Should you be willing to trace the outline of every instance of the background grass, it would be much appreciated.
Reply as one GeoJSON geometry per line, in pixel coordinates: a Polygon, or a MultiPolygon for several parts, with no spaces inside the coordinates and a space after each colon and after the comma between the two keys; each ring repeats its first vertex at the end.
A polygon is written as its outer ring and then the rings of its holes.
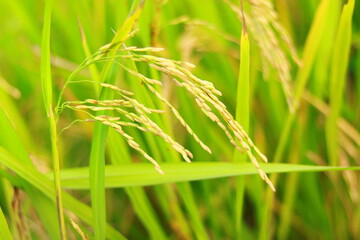
{"type": "MultiPolygon", "coordinates": [[[[335,166],[360,166],[360,6],[356,1],[326,0],[272,1],[280,23],[288,33],[293,42],[302,64],[297,63],[278,31],[275,36],[280,50],[284,52],[290,67],[293,111],[289,110],[288,100],[275,65],[267,60],[263,46],[271,40],[259,30],[245,32],[237,9],[241,9],[239,2],[214,0],[198,1],[147,0],[142,5],[141,1],[54,1],[51,15],[44,1],[0,1],[0,124],[0,239],[81,239],[82,232],[91,239],[169,239],[360,239],[359,173],[356,169],[337,172],[314,173],[315,171],[344,170],[335,166]],[[122,62],[126,67],[163,82],[157,90],[178,109],[185,120],[212,151],[211,155],[202,149],[168,111],[164,114],[157,114],[151,117],[162,129],[192,152],[194,164],[183,163],[180,155],[161,139],[151,134],[126,128],[147,153],[160,163],[166,175],[160,176],[143,157],[129,147],[123,137],[112,129],[89,122],[76,123],[68,130],[60,131],[75,120],[88,118],[81,113],[66,109],[58,116],[50,114],[67,79],[84,60],[107,43],[120,41],[134,28],[139,30],[135,36],[125,42],[126,46],[163,47],[164,51],[152,54],[171,59],[189,61],[197,66],[191,71],[198,77],[211,81],[223,94],[221,98],[227,108],[245,128],[256,145],[267,157],[270,163],[261,167],[270,174],[277,191],[273,192],[258,176],[255,169],[243,155],[236,153],[223,132],[207,118],[183,88],[179,88],[167,77],[144,64],[132,61],[122,62]],[[59,182],[54,188],[53,171],[56,177],[58,163],[62,180],[62,195],[59,182]],[[59,225],[58,217],[64,209],[63,226],[59,225]],[[55,205],[57,195],[63,201],[55,205]],[[288,174],[274,174],[279,172],[293,172],[288,174]],[[244,174],[252,176],[232,177],[244,174]],[[301,173],[305,170],[313,173],[301,173]]],[[[135,93],[136,98],[150,108],[168,109],[161,101],[150,94],[135,76],[110,63],[96,63],[81,71],[73,80],[86,80],[109,82],[135,93]]],[[[61,100],[74,101],[90,98],[113,97],[96,84],[79,83],[68,85],[61,100]]],[[[248,17],[256,20],[256,14],[251,14],[255,6],[244,0],[244,10],[248,17]]],[[[272,47],[266,54],[277,56],[278,48],[272,47]]],[[[265,30],[276,29],[270,24],[265,30]]]]}

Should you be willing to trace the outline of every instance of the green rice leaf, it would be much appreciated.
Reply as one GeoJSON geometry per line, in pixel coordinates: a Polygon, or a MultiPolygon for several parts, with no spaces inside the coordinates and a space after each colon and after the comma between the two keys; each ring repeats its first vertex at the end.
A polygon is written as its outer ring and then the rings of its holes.
{"type": "Polygon", "coordinates": [[[55,183],[54,187],[56,190],[56,202],[58,213],[58,218],[60,227],[61,239],[66,239],[66,230],[65,223],[62,200],[61,188],[59,176],[60,163],[59,154],[57,134],[56,122],[53,110],[53,99],[52,78],[51,73],[50,50],[51,22],[52,9],[53,5],[53,0],[48,0],[45,5],[44,22],[42,37],[41,67],[41,75],[43,98],[44,96],[45,109],[47,114],[50,127],[50,131],[52,148],[52,162],[54,173],[55,183]]]}
{"type": "MultiPolygon", "coordinates": [[[[252,175],[257,174],[257,169],[250,163],[196,162],[190,164],[182,162],[176,163],[162,163],[162,167],[166,175],[161,175],[156,172],[151,164],[145,163],[127,164],[106,166],[105,171],[105,186],[108,188],[114,188],[136,186],[149,186],[153,185],[178,182],[210,179],[244,175],[252,175]]],[[[338,171],[351,170],[360,170],[360,167],[320,166],[293,164],[267,163],[269,164],[260,164],[265,173],[311,172],[338,171]]],[[[71,189],[89,189],[89,182],[88,167],[83,168],[65,169],[61,171],[62,186],[71,189]]]]}

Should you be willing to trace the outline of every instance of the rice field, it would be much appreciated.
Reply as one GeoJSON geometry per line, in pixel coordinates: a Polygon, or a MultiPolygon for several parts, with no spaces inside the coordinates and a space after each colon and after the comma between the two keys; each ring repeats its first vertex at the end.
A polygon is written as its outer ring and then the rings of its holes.
{"type": "Polygon", "coordinates": [[[159,0],[55,1],[13,0],[0,3],[0,239],[150,239],[154,240],[223,239],[360,239],[360,7],[355,0],[305,0],[297,1],[275,0],[210,0],[194,1],[159,0]]]}

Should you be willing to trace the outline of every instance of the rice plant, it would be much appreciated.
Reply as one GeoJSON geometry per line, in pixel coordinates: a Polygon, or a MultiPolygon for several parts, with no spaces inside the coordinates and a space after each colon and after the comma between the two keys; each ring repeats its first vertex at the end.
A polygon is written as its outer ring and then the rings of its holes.
{"type": "Polygon", "coordinates": [[[0,239],[356,239],[360,237],[359,184],[360,135],[359,130],[360,60],[359,7],[354,0],[319,0],[285,1],[255,0],[163,1],[159,0],[107,1],[13,1],[0,3],[0,17],[2,21],[0,65],[0,239]]]}

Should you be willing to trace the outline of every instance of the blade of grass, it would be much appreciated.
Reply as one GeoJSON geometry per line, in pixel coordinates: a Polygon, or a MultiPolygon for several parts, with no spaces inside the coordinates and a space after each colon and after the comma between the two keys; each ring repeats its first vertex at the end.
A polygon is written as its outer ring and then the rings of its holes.
{"type": "MultiPolygon", "coordinates": [[[[243,25],[240,43],[240,63],[237,92],[236,116],[236,120],[241,124],[246,132],[249,132],[249,104],[250,98],[249,74],[250,68],[250,53],[249,40],[248,35],[246,29],[245,19],[243,19],[243,25]]],[[[243,207],[244,201],[245,183],[245,179],[242,177],[236,177],[236,191],[235,210],[235,214],[236,234],[237,238],[241,238],[242,234],[241,228],[243,224],[243,207]]],[[[235,150],[234,155],[235,160],[240,162],[244,162],[248,159],[245,154],[241,154],[235,150]]]]}
{"type": "MultiPolygon", "coordinates": [[[[159,184],[169,183],[210,179],[243,175],[253,175],[257,173],[256,168],[249,163],[208,162],[196,162],[189,164],[182,162],[177,163],[162,163],[162,167],[166,174],[160,175],[154,171],[151,164],[145,163],[138,163],[115,165],[107,165],[105,168],[105,186],[108,188],[114,188],[134,186],[149,186],[159,184]]],[[[347,167],[335,166],[324,166],[308,165],[292,164],[269,163],[260,165],[266,173],[310,172],[335,171],[353,170],[360,171],[360,166],[347,167]]],[[[81,168],[65,169],[61,170],[61,177],[63,186],[72,189],[89,189],[89,178],[88,167],[81,168]]],[[[0,161],[9,166],[6,159],[0,161]]],[[[51,174],[46,175],[51,178],[51,174]]]]}
{"type": "Polygon", "coordinates": [[[319,47],[313,69],[314,80],[310,82],[309,87],[314,94],[319,97],[323,97],[327,92],[330,76],[329,67],[331,63],[332,51],[329,51],[329,49],[333,49],[335,42],[336,34],[339,18],[341,11],[342,5],[341,1],[336,0],[329,9],[328,21],[326,22],[327,27],[322,37],[323,38],[322,43],[319,47]]]}
{"type": "Polygon", "coordinates": [[[53,0],[48,0],[45,5],[44,22],[42,40],[41,67],[41,73],[42,89],[44,100],[45,108],[47,115],[50,127],[51,142],[52,150],[52,162],[54,177],[55,181],[54,181],[56,192],[55,196],[58,213],[58,218],[60,229],[61,239],[66,239],[66,229],[64,215],[63,211],[62,196],[60,179],[59,175],[60,167],[60,162],[59,155],[57,134],[55,117],[53,111],[53,99],[52,80],[51,73],[50,50],[51,20],[52,8],[53,4],[53,0]]]}
{"type": "MultiPolygon", "coordinates": [[[[298,191],[299,175],[298,173],[292,173],[287,176],[285,183],[287,191],[285,191],[284,196],[283,204],[280,210],[279,217],[279,222],[277,232],[277,236],[280,240],[284,240],[289,238],[288,236],[290,228],[290,224],[293,218],[292,217],[294,213],[294,209],[293,209],[295,202],[297,191],[298,191]]],[[[301,155],[302,141],[301,143],[303,129],[302,124],[298,123],[297,125],[295,134],[297,136],[294,141],[294,146],[291,152],[289,159],[292,164],[298,164],[299,160],[299,156],[301,155]]]]}
{"type": "MultiPolygon", "coordinates": [[[[343,7],[338,28],[337,30],[332,59],[331,66],[329,90],[330,102],[330,111],[326,123],[326,127],[325,127],[327,151],[330,165],[335,165],[339,163],[341,157],[340,154],[339,130],[337,124],[337,122],[340,117],[340,113],[343,106],[343,95],[347,77],[347,71],[350,53],[351,43],[352,21],[352,17],[355,4],[353,0],[349,0],[347,4],[343,7]]],[[[343,224],[335,220],[333,224],[335,225],[335,239],[343,236],[346,238],[343,224]]],[[[339,193],[338,191],[342,189],[342,186],[339,182],[339,175],[332,174],[331,176],[334,184],[335,192],[339,193]]],[[[333,211],[332,219],[344,219],[345,217],[343,211],[333,211]]],[[[333,200],[336,205],[343,205],[340,198],[338,198],[333,200]]]]}

